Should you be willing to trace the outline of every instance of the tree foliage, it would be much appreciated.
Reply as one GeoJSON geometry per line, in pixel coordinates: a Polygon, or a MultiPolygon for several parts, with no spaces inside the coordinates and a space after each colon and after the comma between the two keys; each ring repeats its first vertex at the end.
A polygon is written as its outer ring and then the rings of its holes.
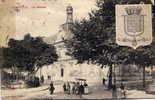
{"type": "MultiPolygon", "coordinates": [[[[143,47],[140,47],[135,50],[129,47],[120,46],[115,43],[116,32],[115,31],[115,5],[118,4],[138,4],[142,2],[146,4],[152,3],[148,0],[98,0],[96,4],[98,8],[97,10],[92,10],[89,14],[89,19],[84,19],[80,21],[77,21],[74,23],[72,31],[74,35],[72,39],[67,44],[67,46],[71,55],[81,63],[85,62],[85,61],[103,65],[108,64],[106,65],[119,64],[129,64],[134,63],[147,66],[145,65],[153,64],[152,60],[154,60],[155,52],[154,44],[155,45],[154,40],[151,45],[143,47]]],[[[154,23],[154,18],[153,21],[154,23]]]]}
{"type": "MultiPolygon", "coordinates": [[[[125,64],[123,65],[131,64],[135,64],[144,68],[143,72],[145,76],[145,66],[147,66],[154,65],[155,57],[155,43],[154,39],[151,45],[143,47],[142,46],[138,48],[135,50],[129,47],[121,46],[117,45],[115,41],[116,34],[115,29],[115,5],[118,4],[138,4],[140,3],[151,4],[151,1],[147,0],[97,0],[96,5],[98,8],[97,10],[93,10],[89,13],[89,17],[88,19],[84,19],[80,21],[75,21],[75,22],[72,29],[73,36],[74,35],[72,39],[67,42],[66,43],[69,52],[72,57],[78,60],[78,63],[88,62],[89,63],[98,64],[102,66],[103,68],[103,65],[109,65],[109,83],[108,87],[111,88],[112,82],[112,66],[118,64],[125,64]]],[[[153,26],[154,26],[155,19],[153,17],[153,26]]],[[[155,33],[154,28],[153,28],[153,33],[154,31],[155,33]]],[[[144,78],[145,81],[145,77],[144,77],[144,78]]]]}
{"type": "Polygon", "coordinates": [[[6,67],[8,68],[15,67],[21,70],[22,71],[26,71],[33,72],[35,71],[44,65],[48,65],[53,63],[53,62],[57,61],[58,57],[58,55],[56,53],[55,47],[52,45],[47,44],[43,41],[41,37],[35,37],[37,38],[31,37],[29,34],[25,35],[25,36],[23,40],[19,40],[11,39],[10,40],[8,44],[8,47],[4,48],[3,50],[4,62],[3,67],[6,68],[6,67]]]}

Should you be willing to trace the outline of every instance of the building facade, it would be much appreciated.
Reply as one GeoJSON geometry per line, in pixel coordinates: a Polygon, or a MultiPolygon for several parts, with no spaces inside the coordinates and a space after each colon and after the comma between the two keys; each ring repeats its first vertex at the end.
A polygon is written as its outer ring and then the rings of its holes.
{"type": "MultiPolygon", "coordinates": [[[[89,86],[90,85],[101,85],[102,83],[103,78],[107,80],[106,83],[108,84],[109,67],[107,66],[103,67],[105,68],[100,68],[100,66],[85,63],[81,64],[77,64],[77,62],[76,60],[71,58],[70,56],[66,55],[67,49],[64,44],[64,40],[72,38],[73,34],[72,35],[71,30],[73,22],[73,9],[71,5],[68,5],[66,9],[66,21],[65,23],[61,25],[60,30],[56,36],[48,38],[49,39],[44,42],[51,43],[55,43],[56,45],[57,53],[59,57],[58,61],[48,66],[44,66],[38,71],[36,75],[39,77],[43,76],[45,81],[43,82],[46,84],[50,84],[51,81],[53,81],[59,88],[62,92],[62,86],[64,82],[75,82],[79,80],[77,79],[85,79],[89,86]],[[50,42],[47,41],[49,40],[50,42]]],[[[126,83],[128,82],[129,83],[141,82],[142,84],[143,77],[143,73],[142,69],[138,68],[138,66],[134,65],[117,65],[115,69],[114,71],[113,69],[113,77],[115,73],[117,84],[121,83],[122,81],[126,83]]],[[[151,77],[147,70],[146,76],[146,80],[149,80],[153,77],[151,77]]],[[[113,78],[113,82],[114,82],[114,78],[113,78]]]]}
{"type": "MultiPolygon", "coordinates": [[[[78,81],[78,79],[85,79],[89,86],[90,85],[102,84],[102,81],[103,77],[106,78],[107,72],[108,70],[105,68],[106,69],[101,69],[100,66],[85,63],[83,64],[77,64],[77,61],[71,58],[70,56],[66,55],[67,49],[62,41],[68,39],[72,38],[73,34],[72,35],[71,30],[73,22],[73,9],[71,5],[68,5],[66,9],[66,21],[65,23],[61,25],[60,30],[56,36],[52,38],[51,39],[56,39],[53,41],[56,45],[57,53],[59,57],[58,62],[55,62],[55,63],[48,66],[44,66],[38,71],[36,75],[39,77],[43,76],[45,81],[44,82],[45,84],[49,84],[52,81],[56,84],[62,85],[64,82],[74,82],[78,81]],[[104,72],[102,71],[104,70],[104,72]]],[[[47,41],[45,41],[48,43],[51,43],[47,41]]],[[[49,41],[51,41],[49,37],[49,41]]]]}

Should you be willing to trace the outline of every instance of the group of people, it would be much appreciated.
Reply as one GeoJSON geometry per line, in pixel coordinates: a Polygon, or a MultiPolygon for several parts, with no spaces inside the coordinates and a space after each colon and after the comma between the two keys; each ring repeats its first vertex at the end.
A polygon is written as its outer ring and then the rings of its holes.
{"type": "Polygon", "coordinates": [[[88,93],[88,85],[85,81],[82,85],[82,81],[81,83],[79,82],[68,82],[63,84],[63,89],[65,93],[69,94],[73,94],[80,95],[88,93]]]}
{"type": "MultiPolygon", "coordinates": [[[[71,94],[79,95],[82,96],[83,94],[87,94],[88,92],[88,85],[85,81],[84,83],[80,82],[65,82],[63,85],[63,87],[64,93],[71,94]]],[[[123,83],[122,82],[119,89],[121,90],[119,90],[121,94],[120,97],[122,98],[126,98],[126,94],[125,87],[123,83]]],[[[114,98],[117,98],[117,92],[116,87],[114,84],[112,88],[113,89],[112,93],[114,98]]],[[[52,81],[50,84],[50,89],[49,87],[50,94],[53,94],[55,89],[52,81]]]]}

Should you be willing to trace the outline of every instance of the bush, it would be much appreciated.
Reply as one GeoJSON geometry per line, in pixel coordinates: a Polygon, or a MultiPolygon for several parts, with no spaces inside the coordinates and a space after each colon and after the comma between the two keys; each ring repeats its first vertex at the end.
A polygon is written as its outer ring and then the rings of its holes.
{"type": "Polygon", "coordinates": [[[39,87],[40,85],[39,78],[37,77],[30,77],[27,81],[26,79],[26,83],[28,88],[35,87],[39,87]]]}

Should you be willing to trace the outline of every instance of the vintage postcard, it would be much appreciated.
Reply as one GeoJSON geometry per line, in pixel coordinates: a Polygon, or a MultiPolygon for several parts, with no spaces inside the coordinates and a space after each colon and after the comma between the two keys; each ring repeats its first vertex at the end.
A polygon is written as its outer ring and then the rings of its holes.
{"type": "Polygon", "coordinates": [[[0,81],[1,90],[0,88],[0,100],[42,100],[71,99],[104,99],[102,100],[111,99],[155,99],[155,0],[0,0],[0,81]]]}

